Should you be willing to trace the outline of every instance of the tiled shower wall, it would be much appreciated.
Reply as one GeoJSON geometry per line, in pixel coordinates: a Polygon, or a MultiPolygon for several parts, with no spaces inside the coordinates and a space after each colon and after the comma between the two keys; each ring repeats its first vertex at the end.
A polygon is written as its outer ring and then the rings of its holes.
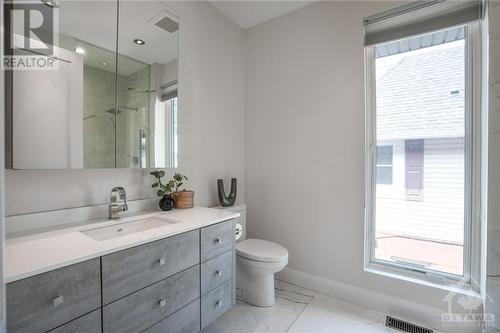
{"type": "Polygon", "coordinates": [[[115,74],[111,72],[85,65],[84,70],[84,168],[114,168],[114,156],[115,142],[114,117],[113,113],[115,100],[114,94],[115,88],[115,74]]]}
{"type": "Polygon", "coordinates": [[[489,7],[489,163],[488,167],[489,171],[488,186],[488,231],[487,269],[485,313],[495,314],[495,322],[494,327],[487,332],[500,332],[500,148],[500,39],[500,1],[489,1],[489,7]]]}
{"type": "Polygon", "coordinates": [[[124,84],[120,85],[122,91],[119,91],[118,109],[122,111],[117,117],[117,129],[116,134],[117,138],[117,167],[122,168],[139,167],[141,155],[140,146],[140,130],[145,133],[147,142],[143,152],[146,156],[147,162],[148,144],[151,139],[149,128],[149,103],[154,94],[150,92],[150,70],[148,65],[144,68],[124,78],[124,84]]]}
{"type": "Polygon", "coordinates": [[[148,92],[150,88],[149,67],[143,69],[126,77],[122,75],[117,75],[118,85],[118,112],[116,122],[114,113],[115,94],[115,74],[111,72],[85,65],[84,73],[84,168],[115,168],[115,139],[116,141],[116,167],[121,168],[138,167],[140,155],[139,146],[139,130],[143,130],[150,141],[148,118],[149,98],[152,94],[148,92]]]}

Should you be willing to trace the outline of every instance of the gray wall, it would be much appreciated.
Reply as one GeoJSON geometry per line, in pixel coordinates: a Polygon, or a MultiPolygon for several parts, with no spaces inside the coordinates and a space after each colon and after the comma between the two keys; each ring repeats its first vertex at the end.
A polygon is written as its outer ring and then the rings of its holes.
{"type": "MultiPolygon", "coordinates": [[[[316,3],[248,30],[246,49],[246,100],[245,125],[246,147],[245,170],[248,237],[269,239],[285,246],[290,252],[289,268],[332,280],[429,307],[436,313],[447,310],[447,303],[443,300],[447,293],[443,290],[363,271],[364,227],[364,66],[362,17],[399,5],[394,2],[332,2],[316,3]]],[[[392,309],[396,315],[400,309],[392,309]]]]}
{"type": "MultiPolygon", "coordinates": [[[[179,171],[188,175],[190,179],[187,186],[196,191],[195,204],[207,206],[217,204],[216,179],[220,177],[237,177],[239,182],[238,202],[244,202],[243,165],[243,136],[244,102],[243,98],[244,88],[243,31],[207,2],[166,2],[169,6],[178,11],[180,19],[179,76],[179,171]]],[[[107,203],[109,199],[109,191],[114,186],[121,185],[126,188],[129,200],[152,197],[151,178],[147,171],[120,169],[101,170],[65,170],[41,171],[7,170],[5,182],[6,194],[6,214],[10,215],[107,203]]]]}

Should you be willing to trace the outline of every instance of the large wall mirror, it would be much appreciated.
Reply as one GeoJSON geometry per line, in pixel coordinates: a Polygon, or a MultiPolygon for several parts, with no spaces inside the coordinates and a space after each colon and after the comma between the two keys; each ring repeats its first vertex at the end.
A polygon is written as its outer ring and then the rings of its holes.
{"type": "MultiPolygon", "coordinates": [[[[57,63],[57,68],[50,70],[14,70],[9,72],[6,79],[8,97],[6,101],[7,138],[6,157],[7,167],[14,169],[121,168],[177,168],[177,130],[178,108],[177,96],[178,32],[179,25],[177,14],[159,1],[64,1],[42,0],[43,4],[50,10],[57,11],[58,32],[52,57],[57,63]]],[[[17,26],[14,17],[11,26],[17,26]]]]}

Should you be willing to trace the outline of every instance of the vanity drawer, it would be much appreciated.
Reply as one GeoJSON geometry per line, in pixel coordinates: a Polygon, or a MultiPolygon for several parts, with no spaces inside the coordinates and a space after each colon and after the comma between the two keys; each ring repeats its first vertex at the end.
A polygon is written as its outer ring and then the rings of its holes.
{"type": "Polygon", "coordinates": [[[166,318],[156,324],[143,332],[145,333],[192,333],[199,332],[200,328],[200,300],[198,299],[166,318]]]}
{"type": "Polygon", "coordinates": [[[233,224],[233,220],[220,223],[201,229],[201,260],[205,261],[225,252],[232,249],[235,239],[234,229],[233,224]]]}
{"type": "Polygon", "coordinates": [[[101,309],[92,312],[74,320],[55,329],[48,332],[49,333],[101,333],[101,309]]]}
{"type": "Polygon", "coordinates": [[[231,278],[232,274],[232,266],[233,256],[232,251],[228,251],[223,254],[209,260],[201,264],[201,293],[202,295],[213,289],[221,284],[231,278]]]}
{"type": "Polygon", "coordinates": [[[226,282],[217,288],[213,290],[207,294],[201,297],[201,327],[202,329],[224,313],[231,307],[232,303],[232,298],[231,287],[232,285],[231,280],[226,282]]]}
{"type": "Polygon", "coordinates": [[[179,273],[107,305],[103,309],[103,331],[107,333],[130,332],[140,332],[151,326],[181,308],[195,300],[199,297],[200,290],[199,283],[199,264],[193,267],[179,273]]]}
{"type": "Polygon", "coordinates": [[[140,289],[159,281],[199,263],[199,231],[195,230],[164,239],[156,241],[108,255],[102,257],[103,304],[107,304],[140,289]]]}
{"type": "Polygon", "coordinates": [[[9,333],[27,332],[26,333],[46,332],[100,307],[101,303],[100,265],[99,258],[98,258],[57,269],[28,278],[7,284],[6,290],[7,298],[7,325],[9,333]]]}

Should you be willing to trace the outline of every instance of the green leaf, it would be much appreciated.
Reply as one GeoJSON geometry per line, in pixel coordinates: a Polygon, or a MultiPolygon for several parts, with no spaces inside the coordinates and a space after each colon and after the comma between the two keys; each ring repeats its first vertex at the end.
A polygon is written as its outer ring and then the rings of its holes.
{"type": "Polygon", "coordinates": [[[159,171],[158,173],[160,178],[165,176],[165,172],[163,171],[159,171]]]}
{"type": "Polygon", "coordinates": [[[152,188],[155,188],[159,186],[159,183],[153,183],[152,186],[152,188]]]}
{"type": "Polygon", "coordinates": [[[184,179],[187,180],[188,180],[187,176],[183,175],[184,179]]]}
{"type": "Polygon", "coordinates": [[[153,171],[149,173],[151,174],[149,175],[151,175],[155,176],[156,172],[157,171],[153,171]]]}
{"type": "Polygon", "coordinates": [[[159,197],[163,197],[164,195],[164,191],[162,190],[158,190],[157,193],[158,198],[159,197]]]}
{"type": "Polygon", "coordinates": [[[178,182],[177,187],[180,187],[184,184],[182,183],[183,182],[179,183],[178,182]]]}
{"type": "Polygon", "coordinates": [[[175,186],[175,182],[171,180],[171,182],[170,180],[168,184],[170,187],[174,187],[175,186]]]}

